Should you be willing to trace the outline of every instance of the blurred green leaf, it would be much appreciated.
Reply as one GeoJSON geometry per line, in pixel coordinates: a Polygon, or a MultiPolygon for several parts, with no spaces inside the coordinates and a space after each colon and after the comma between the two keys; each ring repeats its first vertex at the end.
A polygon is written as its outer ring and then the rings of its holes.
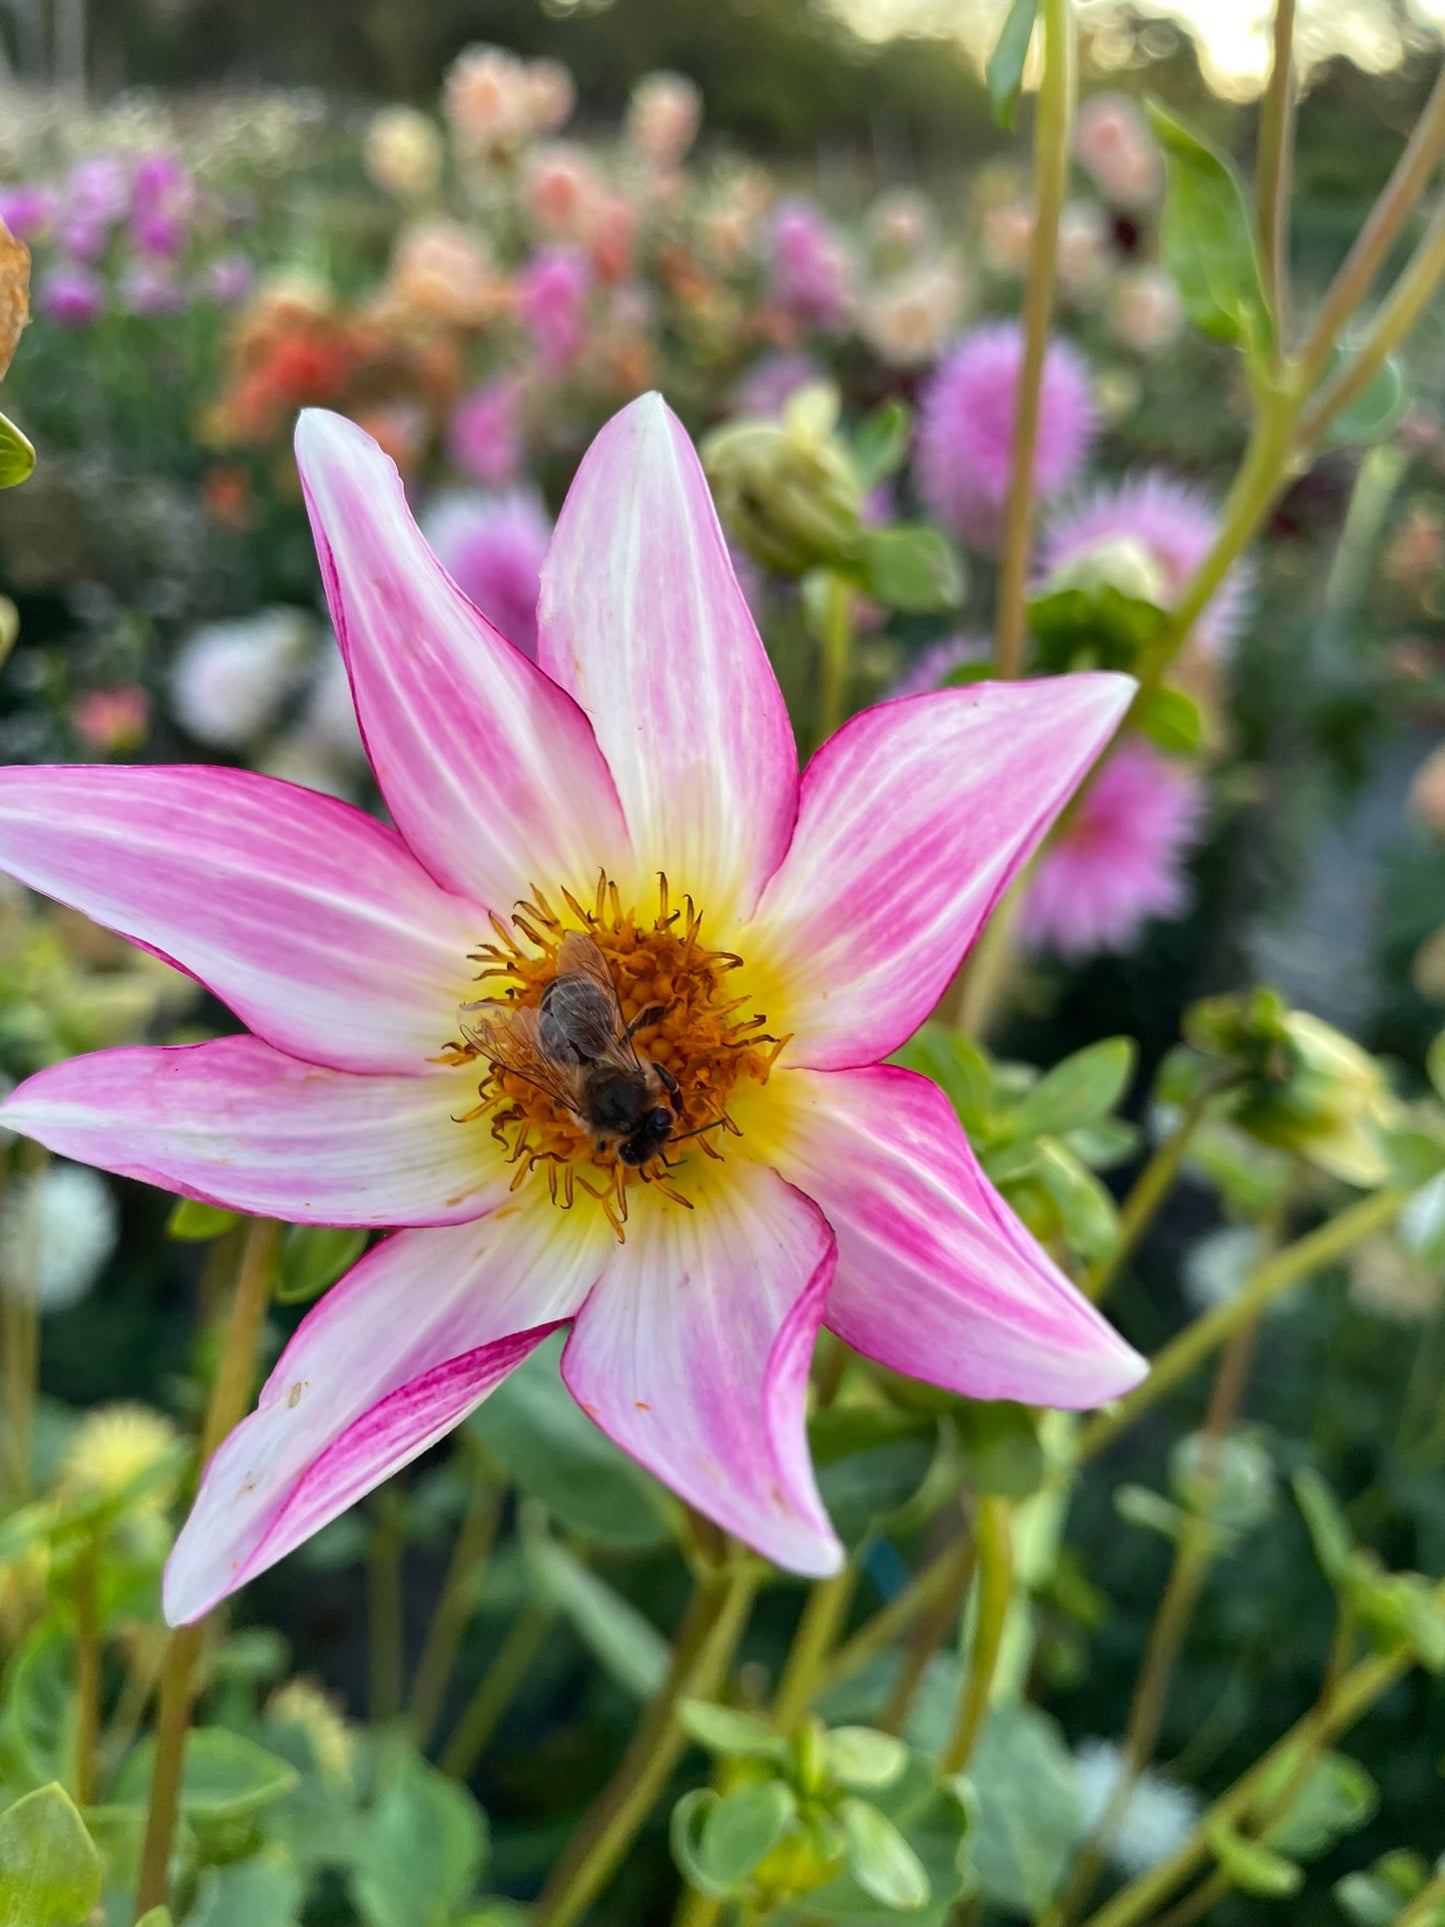
{"type": "Polygon", "coordinates": [[[726,1890],[735,1888],[782,1840],[797,1812],[797,1800],[791,1788],[780,1780],[772,1779],[745,1785],[723,1794],[705,1815],[698,1846],[698,1858],[711,1884],[726,1890]]]}
{"type": "Polygon", "coordinates": [[[1080,1820],[1074,1763],[1055,1722],[1033,1706],[1020,1702],[991,1708],[968,1774],[976,1793],[976,1817],[971,1839],[973,1859],[984,1898],[1002,1910],[1034,1916],[1045,1908],[1056,1891],[1078,1839],[1080,1820]]]}
{"type": "MultiPolygon", "coordinates": [[[[291,1792],[299,1780],[295,1768],[243,1735],[220,1727],[196,1727],[188,1734],[182,1768],[180,1802],[182,1811],[196,1826],[247,1819],[291,1792]]],[[[148,1739],[133,1753],[119,1777],[114,1796],[117,1801],[143,1802],[148,1794],[154,1762],[154,1739],[148,1739]]]]}
{"type": "Polygon", "coordinates": [[[1326,433],[1325,444],[1331,446],[1362,445],[1384,440],[1399,424],[1405,415],[1412,399],[1411,385],[1404,367],[1397,358],[1390,356],[1370,383],[1331,423],[1326,433]]]}
{"type": "Polygon", "coordinates": [[[669,1537],[667,1499],[659,1485],[583,1414],[561,1381],[557,1366],[562,1341],[560,1337],[541,1346],[491,1394],[466,1423],[502,1462],[520,1489],[538,1502],[558,1524],[599,1543],[641,1548],[661,1544],[669,1537]]]}
{"type": "Polygon", "coordinates": [[[926,1870],[901,1832],[874,1806],[853,1796],[840,1803],[837,1811],[846,1835],[849,1872],[864,1891],[887,1907],[900,1911],[913,1911],[926,1905],[932,1892],[926,1870]]]}
{"type": "Polygon", "coordinates": [[[660,1633],[641,1613],[565,1548],[542,1533],[528,1536],[525,1549],[541,1597],[571,1623],[579,1638],[612,1678],[642,1701],[651,1697],[660,1687],[667,1671],[668,1647],[660,1633]]]}
{"type": "Polygon", "coordinates": [[[937,612],[956,608],[963,600],[966,580],[963,565],[956,551],[939,531],[924,525],[897,525],[864,531],[857,544],[857,577],[867,596],[884,607],[902,612],[937,612]]]}
{"type": "Polygon", "coordinates": [[[279,1303],[304,1303],[320,1295],[349,1270],[365,1251],[369,1235],[363,1230],[303,1225],[288,1226],[281,1240],[279,1277],[273,1294],[279,1303]]]}
{"type": "Polygon", "coordinates": [[[1137,1048],[1131,1038],[1121,1036],[1105,1039],[1062,1060],[1031,1086],[1008,1121],[1012,1137],[1027,1141],[1046,1133],[1056,1136],[1107,1115],[1120,1101],[1132,1077],[1137,1048]]]}
{"type": "Polygon", "coordinates": [[[303,1884],[300,1874],[284,1854],[271,1848],[236,1864],[206,1868],[200,1876],[194,1907],[187,1917],[186,1927],[299,1927],[304,1899],[303,1884]]]}
{"type": "Polygon", "coordinates": [[[1038,1490],[1045,1475],[1045,1461],[1034,1420],[1024,1407],[1011,1401],[958,1400],[953,1417],[963,1461],[970,1481],[980,1493],[1020,1500],[1038,1490]]]}
{"type": "Polygon", "coordinates": [[[964,1033],[935,1020],[928,1020],[894,1056],[897,1062],[937,1083],[953,1104],[967,1133],[977,1135],[988,1118],[993,1084],[992,1068],[981,1050],[964,1033]]]}
{"type": "Polygon", "coordinates": [[[1321,1569],[1332,1585],[1339,1586],[1344,1579],[1356,1541],[1342,1510],[1325,1480],[1311,1468],[1303,1468],[1293,1476],[1292,1485],[1321,1569]]]}
{"type": "Polygon", "coordinates": [[[101,1859],[73,1802],[58,1783],[50,1783],[22,1797],[0,1814],[0,1920],[7,1927],[75,1927],[90,1914],[100,1897],[102,1878],[101,1859]]]}
{"type": "Polygon", "coordinates": [[[384,1765],[381,1791],[361,1830],[350,1876],[351,1892],[365,1927],[446,1927],[459,1907],[470,1897],[483,1868],[487,1846],[486,1819],[468,1791],[410,1751],[396,1748],[384,1765]]]}
{"type": "Polygon", "coordinates": [[[1189,755],[1199,748],[1203,733],[1203,720],[1198,705],[1183,690],[1161,685],[1150,694],[1138,718],[1138,728],[1166,753],[1189,755]]]}
{"type": "Polygon", "coordinates": [[[69,1775],[74,1738],[75,1706],[72,1684],[74,1673],[74,1643],[52,1623],[41,1623],[25,1638],[8,1671],[5,1725],[23,1763],[29,1781],[37,1784],[69,1775]]]}
{"type": "Polygon", "coordinates": [[[1162,254],[1189,318],[1202,332],[1224,341],[1240,344],[1253,359],[1271,350],[1275,337],[1249,210],[1238,179],[1229,163],[1199,136],[1152,101],[1148,105],[1149,121],[1167,156],[1168,181],[1161,231],[1162,254]]]}
{"type": "Polygon", "coordinates": [[[242,1222],[240,1214],[189,1198],[180,1198],[172,1208],[166,1227],[166,1235],[179,1241],[194,1242],[208,1241],[219,1237],[242,1222]]]}
{"type": "Polygon", "coordinates": [[[1117,1488],[1114,1495],[1115,1510],[1127,1523],[1157,1532],[1172,1541],[1176,1541],[1186,1522],[1186,1516],[1178,1506],[1153,1490],[1134,1483],[1127,1483],[1117,1488]]]}
{"type": "Polygon", "coordinates": [[[871,490],[900,471],[907,459],[914,417],[907,403],[895,397],[885,401],[867,415],[860,425],[851,445],[852,460],[865,490],[871,490]]]}
{"type": "Polygon", "coordinates": [[[1297,1892],[1303,1883],[1303,1872],[1294,1862],[1256,1841],[1244,1839],[1224,1818],[1216,1818],[1204,1826],[1205,1836],[1221,1868],[1243,1892],[1271,1898],[1283,1898],[1297,1892]]]}
{"type": "Polygon", "coordinates": [[[721,1798],[714,1788],[697,1788],[686,1793],[675,1803],[670,1820],[670,1843],[674,1861],[687,1884],[709,1898],[722,1901],[730,1897],[728,1885],[715,1882],[702,1855],[702,1842],[707,1822],[721,1798]]]}
{"type": "Polygon", "coordinates": [[[711,1754],[720,1757],[756,1757],[784,1761],[790,1756],[786,1740],[760,1719],[739,1710],[699,1700],[684,1700],[679,1703],[676,1716],[684,1731],[711,1754]]]}
{"type": "Polygon", "coordinates": [[[1118,1239],[1118,1216],[1114,1200],[1104,1185],[1059,1142],[1050,1137],[1038,1140],[1037,1176],[1057,1205],[1065,1239],[1072,1250],[1081,1258],[1092,1262],[1110,1255],[1118,1239]]]}
{"type": "Polygon", "coordinates": [[[1037,13],[1038,0],[1012,0],[997,41],[987,61],[985,75],[995,121],[1006,130],[1012,130],[1037,13]]]}
{"type": "Polygon", "coordinates": [[[1431,1042],[1426,1053],[1426,1068],[1432,1085],[1437,1095],[1445,1101],[1445,1031],[1441,1031],[1431,1042]]]}
{"type": "Polygon", "coordinates": [[[888,1786],[900,1778],[908,1766],[909,1753],[906,1745],[894,1736],[861,1726],[844,1726],[830,1730],[822,1741],[822,1754],[825,1773],[835,1782],[855,1790],[866,1790],[888,1786]]]}
{"type": "Polygon", "coordinates": [[[169,1908],[162,1906],[150,1910],[136,1922],[136,1927],[172,1927],[172,1917],[169,1908]]]}
{"type": "Polygon", "coordinates": [[[1155,604],[1143,598],[1128,594],[1111,582],[1089,586],[1071,585],[1045,591],[1027,603],[1027,618],[1043,665],[1054,672],[1091,668],[1132,670],[1163,630],[1168,615],[1155,604]]]}
{"type": "Polygon", "coordinates": [[[0,413],[0,489],[10,488],[26,480],[35,469],[35,449],[25,435],[4,415],[0,413]]]}
{"type": "MultiPolygon", "coordinates": [[[[1357,1761],[1328,1749],[1315,1757],[1284,1811],[1267,1821],[1268,1846],[1292,1858],[1313,1858],[1331,1849],[1340,1839],[1366,1825],[1379,1806],[1379,1792],[1372,1778],[1357,1761]]],[[[1300,1756],[1297,1748],[1281,1752],[1262,1779],[1252,1811],[1261,1826],[1299,1776],[1300,1756]]]]}

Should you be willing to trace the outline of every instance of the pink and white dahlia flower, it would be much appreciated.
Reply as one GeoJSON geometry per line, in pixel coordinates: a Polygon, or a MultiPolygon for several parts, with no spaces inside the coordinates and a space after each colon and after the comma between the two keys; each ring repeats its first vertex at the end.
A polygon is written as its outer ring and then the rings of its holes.
{"type": "Polygon", "coordinates": [[[324,579],[372,764],[396,828],[333,799],[235,768],[59,767],[0,770],[0,865],[194,972],[251,1028],[208,1044],[110,1050],[42,1070],[0,1106],[2,1122],[69,1156],[249,1213],[319,1224],[394,1227],[305,1317],[248,1417],[216,1452],[165,1575],[171,1622],[192,1621],[444,1435],[552,1330],[570,1327],[561,1370],[584,1411],[685,1499],[781,1565],[809,1575],[836,1571],[842,1553],[819,1500],[804,1432],[808,1365],[820,1323],[885,1365],[976,1396],[1085,1407],[1133,1385],[1144,1366],[1033,1242],[984,1178],[946,1098],[929,1081],[881,1062],[927,1015],[980,926],[1117,723],[1132,685],[1109,674],[964,688],[881,705],[850,720],[799,775],[786,707],[732,570],[695,451],[659,397],[645,396],[614,418],[590,448],[563,510],[547,559],[534,664],[463,597],[419,536],[394,467],[362,430],[327,412],[303,414],[296,446],[324,579]],[[645,1163],[481,1046],[499,1024],[542,1031],[540,1002],[567,944],[601,963],[641,1062],[674,1093],[671,1141],[645,1163]]]}

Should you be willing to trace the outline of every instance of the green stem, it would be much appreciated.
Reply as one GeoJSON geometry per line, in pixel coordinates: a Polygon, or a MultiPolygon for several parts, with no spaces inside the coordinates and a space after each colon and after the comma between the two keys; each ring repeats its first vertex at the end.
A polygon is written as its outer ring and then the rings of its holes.
{"type": "Polygon", "coordinates": [[[1442,1870],[1420,1891],[1393,1923],[1393,1927],[1431,1927],[1437,1910],[1445,1904],[1445,1870],[1442,1870]]]}
{"type": "Polygon", "coordinates": [[[1271,70],[1261,112],[1257,177],[1257,217],[1269,305],[1275,322],[1277,366],[1286,335],[1289,286],[1288,253],[1289,234],[1288,215],[1291,186],[1295,96],[1292,47],[1296,0],[1276,0],[1273,25],[1271,70]]]}
{"type": "Polygon", "coordinates": [[[952,1584],[958,1542],[943,1551],[837,1649],[823,1671],[821,1685],[823,1691],[854,1674],[908,1631],[920,1616],[927,1613],[952,1584]]]}
{"type": "MultiPolygon", "coordinates": [[[[1323,1746],[1355,1722],[1414,1663],[1411,1648],[1401,1646],[1390,1653],[1365,1659],[1345,1674],[1324,1700],[1316,1704],[1206,1811],[1190,1835],[1176,1852],[1134,1881],[1087,1920],[1086,1927],[1133,1927],[1155,1915],[1162,1901],[1212,1855],[1206,1834],[1220,1821],[1233,1826],[1251,1809],[1261,1787],[1273,1777],[1283,1760],[1292,1759],[1297,1748],[1317,1736],[1323,1746]]],[[[1436,1601],[1445,1606],[1444,1583],[1435,1590],[1436,1601]]]]}
{"type": "Polygon", "coordinates": [[[779,1680],[772,1716],[780,1732],[789,1733],[804,1719],[819,1689],[822,1672],[852,1600],[857,1584],[857,1568],[850,1563],[835,1575],[814,1585],[810,1590],[779,1680]]]}
{"type": "Polygon", "coordinates": [[[848,699],[851,681],[854,628],[853,619],[853,592],[849,583],[840,575],[828,571],[823,631],[818,724],[818,742],[826,741],[841,725],[848,713],[848,699]]]}
{"type": "Polygon", "coordinates": [[[721,1920],[727,1903],[702,1894],[695,1889],[684,1885],[680,1894],[671,1927],[716,1927],[721,1920]]]}
{"type": "Polygon", "coordinates": [[[1015,678],[1022,671],[1026,631],[1024,602],[1030,558],[1034,506],[1034,472],[1044,366],[1054,308],[1060,216],[1068,190],[1076,87],[1074,26],[1069,0],[1042,0],[1043,70],[1034,119],[1034,223],[1024,301],[1025,344],[1017,394],[1008,492],[1005,505],[998,592],[995,665],[999,677],[1015,678]]]}
{"type": "Polygon", "coordinates": [[[460,1647],[478,1597],[480,1580],[499,1525],[504,1492],[495,1481],[479,1470],[475,1474],[467,1508],[459,1528],[440,1597],[415,1670],[409,1710],[410,1721],[417,1746],[424,1751],[437,1722],[460,1647]]]}
{"type": "Polygon", "coordinates": [[[1300,441],[1305,447],[1314,445],[1332,421],[1368,388],[1390,356],[1412,330],[1445,275],[1445,199],[1441,200],[1406,269],[1382,304],[1360,349],[1309,405],[1300,423],[1300,441]]]}
{"type": "MultiPolygon", "coordinates": [[[[137,1920],[168,1900],[170,1857],[178,1814],[181,1771],[193,1696],[194,1673],[207,1622],[203,1619],[172,1631],[162,1665],[155,1752],[135,1910],[137,1920]]],[[[251,1220],[242,1245],[235,1290],[227,1314],[198,1454],[198,1465],[202,1473],[217,1447],[243,1416],[250,1399],[260,1338],[271,1294],[278,1252],[279,1226],[270,1220],[251,1220]]]]}
{"type": "Polygon", "coordinates": [[[949,1776],[965,1770],[984,1725],[1013,1590],[1013,1554],[1010,1503],[997,1495],[980,1495],[974,1529],[977,1564],[977,1616],[969,1671],[953,1730],[941,1756],[941,1770],[949,1776]]]}
{"type": "Polygon", "coordinates": [[[533,1916],[534,1927],[572,1927],[603,1889],[661,1795],[687,1742],[676,1718],[676,1704],[684,1697],[710,1697],[721,1684],[743,1632],[760,1575],[757,1565],[744,1554],[734,1553],[731,1563],[702,1578],[678,1630],[666,1680],[635,1733],[613,1777],[579,1827],[550,1876],[533,1916]]]}
{"type": "MultiPolygon", "coordinates": [[[[21,1504],[29,1497],[33,1454],[32,1437],[39,1368],[39,1321],[36,1276],[38,1260],[37,1235],[38,1213],[31,1213],[30,1235],[14,1240],[13,1267],[0,1282],[0,1346],[3,1350],[3,1368],[6,1477],[14,1499],[21,1504]]],[[[0,1151],[0,1202],[14,1209],[18,1192],[20,1210],[25,1211],[25,1188],[38,1183],[49,1156],[37,1146],[22,1146],[15,1160],[0,1151]]]]}
{"type": "Polygon", "coordinates": [[[457,1779],[466,1779],[481,1756],[500,1719],[512,1701],[542,1643],[551,1622],[551,1613],[539,1607],[529,1607],[519,1614],[458,1721],[439,1762],[443,1770],[457,1779]]]}
{"type": "Polygon", "coordinates": [[[1321,304],[1300,356],[1305,389],[1313,388],[1325,370],[1345,328],[1377,278],[1394,244],[1445,152],[1445,73],[1442,69],[1425,108],[1393,172],[1321,304]]]}
{"type": "Polygon", "coordinates": [[[1078,1463],[1091,1459],[1200,1364],[1238,1328],[1253,1321],[1281,1293],[1300,1279],[1334,1262],[1370,1233],[1385,1228],[1399,1213],[1411,1193],[1392,1187],[1367,1197],[1261,1264],[1234,1298],[1198,1319],[1160,1352],[1144,1382],[1107,1411],[1098,1414],[1081,1429],[1077,1444],[1078,1463]]]}
{"type": "Polygon", "coordinates": [[[948,1581],[932,1604],[918,1619],[890,1697],[877,1722],[880,1730],[897,1735],[905,1729],[919,1685],[935,1652],[949,1639],[956,1626],[972,1579],[975,1557],[972,1535],[962,1530],[945,1553],[948,1581]]]}
{"type": "Polygon", "coordinates": [[[1150,1156],[1124,1200],[1119,1213],[1117,1242],[1111,1252],[1092,1266],[1082,1282],[1082,1291],[1095,1303],[1101,1302],[1138,1244],[1173,1185],[1190,1144],[1217,1086],[1205,1083],[1189,1101],[1174,1131],[1150,1156]]]}

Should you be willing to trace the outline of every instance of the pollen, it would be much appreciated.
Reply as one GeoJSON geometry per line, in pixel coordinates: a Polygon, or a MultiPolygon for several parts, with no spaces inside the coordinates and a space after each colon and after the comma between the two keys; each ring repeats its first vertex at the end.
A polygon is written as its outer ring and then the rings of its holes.
{"type": "Polygon", "coordinates": [[[515,907],[509,924],[492,917],[494,940],[481,944],[470,959],[479,966],[476,1004],[462,1007],[460,1037],[447,1045],[439,1061],[479,1066],[478,1103],[456,1121],[486,1129],[517,1172],[512,1186],[545,1185],[549,1199],[561,1209],[594,1199],[620,1241],[625,1240],[629,1190],[643,1185],[688,1208],[686,1165],[698,1157],[725,1162],[729,1145],[744,1134],[729,1107],[746,1086],[763,1086],[787,1039],[773,1036],[745,990],[744,959],[708,945],[701,915],[690,896],[675,906],[665,876],[659,875],[656,912],[650,916],[624,904],[616,886],[604,873],[589,907],[562,889],[559,909],[537,888],[515,907]],[[571,931],[591,939],[600,954],[616,1001],[614,1026],[622,1054],[639,1065],[668,1124],[659,1147],[640,1161],[625,1154],[626,1139],[588,1116],[577,1067],[552,1075],[544,1058],[519,1071],[523,1052],[507,1048],[508,1027],[519,1012],[540,1011],[549,986],[562,974],[558,955],[571,931]],[[487,1021],[469,1022],[473,1010],[487,1012],[487,1021]]]}

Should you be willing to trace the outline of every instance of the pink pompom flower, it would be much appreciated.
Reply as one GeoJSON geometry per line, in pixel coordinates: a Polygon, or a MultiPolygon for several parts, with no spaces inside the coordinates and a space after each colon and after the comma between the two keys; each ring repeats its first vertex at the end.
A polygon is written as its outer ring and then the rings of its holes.
{"type": "Polygon", "coordinates": [[[539,498],[530,490],[519,490],[491,497],[476,491],[459,491],[440,497],[421,519],[421,529],[436,556],[462,591],[510,642],[535,660],[537,644],[537,608],[541,571],[553,527],[539,498]]]}
{"type": "MultiPolygon", "coordinates": [[[[962,337],[939,366],[922,394],[914,462],[915,481],[922,499],[942,527],[988,551],[997,545],[1008,487],[1024,339],[1020,324],[1010,320],[983,325],[962,337]]],[[[1033,478],[1040,499],[1053,498],[1075,480],[1088,457],[1097,424],[1088,368],[1081,356],[1067,341],[1055,340],[1047,346],[1033,478]]]]}
{"type": "Polygon", "coordinates": [[[366,746],[392,822],[244,768],[60,766],[0,770],[0,866],[193,971],[252,1028],[208,1043],[102,1051],[41,1070],[0,1104],[0,1122],[67,1155],[251,1214],[332,1225],[395,1227],[303,1319],[247,1417],[213,1455],[164,1577],[167,1619],[192,1622],[442,1437],[552,1332],[568,1327],[561,1375],[586,1414],[690,1503],[787,1569],[822,1576],[844,1563],[811,1467],[805,1419],[809,1364],[822,1322],[870,1358],[972,1396],[1079,1408],[1119,1396],[1146,1368],[1032,1239],[985,1178],[942,1091],[885,1061],[931,1010],[987,916],[1118,723],[1134,684],[1108,673],[972,687],[883,704],[850,719],[800,774],[785,701],[734,577],[700,464],[682,427],[654,394],[612,419],[583,458],[548,551],[533,664],[462,597],[415,528],[396,468],[357,426],[321,410],[301,415],[297,459],[366,746]],[[645,1145],[599,1124],[586,1088],[540,1021],[543,991],[574,975],[605,1018],[648,1134],[645,1145]]]}
{"type": "Polygon", "coordinates": [[[851,306],[856,267],[848,250],[817,207],[805,199],[797,198],[784,202],[775,212],[770,233],[770,297],[775,306],[799,324],[831,333],[841,328],[851,306]]]}
{"type": "Polygon", "coordinates": [[[543,367],[550,373],[561,373],[576,363],[586,343],[585,305],[593,285],[592,267],[584,254],[568,248],[551,248],[538,253],[520,274],[518,286],[520,316],[543,367]]]}
{"type": "Polygon", "coordinates": [[[520,472],[525,452],[521,430],[522,391],[516,379],[500,378],[463,397],[453,410],[447,428],[447,452],[454,466],[469,478],[489,488],[506,487],[520,472]]]}
{"type": "Polygon", "coordinates": [[[85,328],[99,320],[106,307],[106,288],[103,279],[92,269],[78,262],[58,262],[41,279],[37,295],[37,305],[42,315],[57,326],[64,328],[85,328]]]}
{"type": "MultiPolygon", "coordinates": [[[[1094,490],[1079,501],[1062,507],[1047,524],[1042,539],[1042,568],[1045,575],[1087,553],[1098,544],[1125,537],[1137,540],[1159,569],[1166,603],[1176,600],[1212,548],[1218,531],[1218,510],[1203,490],[1163,470],[1153,469],[1094,490]]],[[[1237,563],[1195,625],[1194,638],[1209,655],[1222,656],[1237,639],[1248,617],[1252,572],[1248,563],[1237,563]]]]}
{"type": "Polygon", "coordinates": [[[1030,880],[1020,914],[1020,935],[1032,949],[1051,949],[1072,963],[1101,952],[1126,953],[1136,945],[1148,920],[1179,918],[1192,901],[1184,865],[1202,830],[1205,808],[1203,784],[1194,770],[1163,755],[1143,740],[1130,738],[1115,751],[1086,794],[1076,814],[1041,857],[1030,880]]]}

